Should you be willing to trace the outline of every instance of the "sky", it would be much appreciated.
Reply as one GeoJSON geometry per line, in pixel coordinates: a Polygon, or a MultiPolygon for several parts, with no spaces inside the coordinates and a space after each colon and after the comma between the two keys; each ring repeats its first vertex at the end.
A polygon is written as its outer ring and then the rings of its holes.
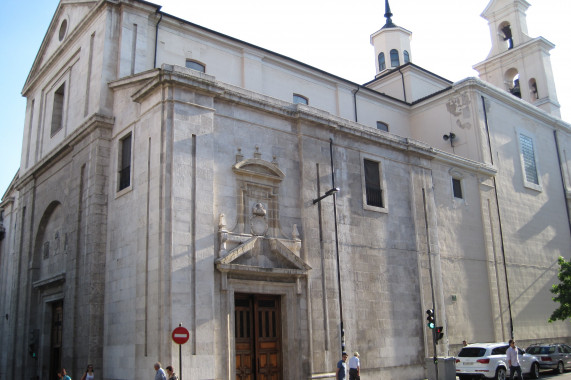
{"type": "MultiPolygon", "coordinates": [[[[362,85],[375,77],[375,58],[369,37],[384,25],[385,0],[290,0],[286,1],[250,0],[151,0],[162,7],[162,11],[188,21],[286,56],[362,85]]],[[[486,21],[480,15],[487,5],[489,0],[389,0],[394,23],[412,32],[410,57],[413,63],[447,79],[454,81],[478,76],[471,66],[486,59],[491,47],[490,32],[486,21]]],[[[0,89],[0,197],[4,194],[19,167],[21,155],[26,101],[21,95],[21,91],[58,4],[58,0],[1,0],[3,11],[0,16],[0,89]]],[[[565,92],[571,83],[571,71],[564,66],[571,61],[571,0],[528,0],[531,5],[527,11],[528,33],[530,37],[542,36],[556,45],[550,54],[563,121],[571,122],[571,92],[565,92]]]]}

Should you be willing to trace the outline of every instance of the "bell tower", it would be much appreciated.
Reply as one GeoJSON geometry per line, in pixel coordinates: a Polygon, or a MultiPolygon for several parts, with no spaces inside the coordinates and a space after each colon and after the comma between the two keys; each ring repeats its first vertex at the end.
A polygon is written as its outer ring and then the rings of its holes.
{"type": "Polygon", "coordinates": [[[390,8],[389,1],[385,0],[385,13],[386,23],[380,30],[371,35],[371,43],[374,47],[376,62],[376,75],[377,77],[387,71],[398,67],[411,61],[410,42],[412,33],[405,29],[396,25],[392,21],[392,14],[390,8]]]}
{"type": "Polygon", "coordinates": [[[485,60],[473,66],[481,79],[507,91],[516,96],[540,108],[554,116],[560,117],[560,107],[557,98],[549,51],[556,46],[542,37],[532,38],[528,35],[526,17],[526,12],[530,5],[526,0],[491,0],[481,16],[488,21],[492,45],[489,55],[485,60]]]}

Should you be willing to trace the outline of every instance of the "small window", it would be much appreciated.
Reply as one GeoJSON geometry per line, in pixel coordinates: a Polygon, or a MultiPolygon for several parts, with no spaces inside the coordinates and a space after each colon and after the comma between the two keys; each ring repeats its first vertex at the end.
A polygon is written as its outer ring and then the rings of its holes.
{"type": "Polygon", "coordinates": [[[202,64],[196,61],[187,59],[185,64],[186,68],[189,68],[200,72],[205,73],[205,65],[202,64]]]}
{"type": "Polygon", "coordinates": [[[393,48],[390,52],[391,63],[391,67],[398,67],[400,64],[400,62],[398,50],[394,49],[393,48]]]}
{"type": "Polygon", "coordinates": [[[521,154],[522,165],[524,174],[525,183],[539,186],[539,177],[537,167],[534,143],[533,139],[531,137],[521,133],[519,135],[519,139],[521,154]]]}
{"type": "Polygon", "coordinates": [[[378,55],[378,59],[379,71],[382,71],[386,69],[385,56],[383,52],[382,52],[378,55]]]}
{"type": "Polygon", "coordinates": [[[366,202],[366,204],[370,206],[383,208],[384,207],[382,190],[381,183],[380,169],[379,162],[372,161],[365,158],[364,163],[366,202]]]}
{"type": "Polygon", "coordinates": [[[461,180],[457,178],[452,178],[452,186],[454,198],[461,199],[463,199],[462,186],[461,180]]]}
{"type": "Polygon", "coordinates": [[[63,124],[63,113],[65,94],[65,82],[54,92],[53,99],[53,103],[51,125],[51,136],[54,136],[62,128],[63,124]]]}
{"type": "Polygon", "coordinates": [[[301,95],[295,94],[293,94],[293,103],[296,104],[301,104],[308,105],[308,98],[305,97],[301,95]]]}
{"type": "Polygon", "coordinates": [[[380,121],[376,121],[377,129],[387,132],[389,131],[389,127],[387,123],[380,121]]]}
{"type": "Polygon", "coordinates": [[[130,134],[120,140],[119,170],[119,182],[118,191],[123,190],[131,185],[130,181],[131,173],[131,161],[132,135],[130,134]]]}
{"type": "Polygon", "coordinates": [[[405,50],[403,52],[404,62],[405,64],[411,61],[410,60],[409,52],[405,50]]]}

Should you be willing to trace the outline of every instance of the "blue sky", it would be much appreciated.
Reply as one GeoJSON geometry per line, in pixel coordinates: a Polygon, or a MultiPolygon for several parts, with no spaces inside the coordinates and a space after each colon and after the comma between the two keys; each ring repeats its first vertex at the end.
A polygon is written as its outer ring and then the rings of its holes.
{"type": "MultiPolygon", "coordinates": [[[[208,0],[152,0],[163,6],[162,10],[178,17],[293,58],[331,73],[358,83],[364,83],[374,78],[374,53],[369,41],[370,35],[384,25],[384,0],[361,0],[349,3],[345,0],[290,0],[283,2],[260,0],[208,0]]],[[[488,0],[390,0],[394,23],[413,32],[411,46],[411,60],[418,65],[453,81],[478,74],[470,67],[486,58],[491,46],[487,22],[479,16],[488,4],[488,0]]],[[[0,45],[0,101],[0,197],[4,193],[19,167],[25,114],[25,100],[20,94],[29,71],[57,6],[58,0],[1,0],[3,7],[0,22],[0,35],[3,41],[0,45]]],[[[571,83],[571,71],[566,67],[571,60],[571,0],[527,0],[532,4],[527,13],[528,34],[532,37],[542,36],[556,45],[550,54],[564,121],[571,122],[571,95],[567,89],[571,83]]]]}

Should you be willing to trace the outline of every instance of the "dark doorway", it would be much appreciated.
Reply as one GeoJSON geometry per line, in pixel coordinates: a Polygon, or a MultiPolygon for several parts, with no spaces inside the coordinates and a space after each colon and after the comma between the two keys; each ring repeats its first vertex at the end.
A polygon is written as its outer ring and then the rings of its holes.
{"type": "Polygon", "coordinates": [[[50,347],[50,365],[49,380],[58,380],[57,372],[61,369],[62,365],[61,361],[62,353],[62,341],[63,319],[63,301],[61,300],[51,304],[52,313],[51,318],[50,347]]]}
{"type": "Polygon", "coordinates": [[[281,325],[280,296],[247,294],[235,294],[235,341],[236,363],[236,380],[282,380],[281,325]]]}

